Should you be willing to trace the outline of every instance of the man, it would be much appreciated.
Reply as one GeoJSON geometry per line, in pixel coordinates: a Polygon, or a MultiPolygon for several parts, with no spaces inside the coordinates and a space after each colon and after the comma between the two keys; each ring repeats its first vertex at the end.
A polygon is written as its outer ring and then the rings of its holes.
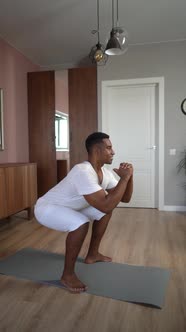
{"type": "Polygon", "coordinates": [[[99,251],[99,246],[108,224],[111,217],[112,212],[119,202],[129,202],[131,198],[133,189],[133,168],[131,164],[125,162],[120,164],[119,168],[114,170],[120,179],[117,181],[112,172],[105,168],[103,164],[111,164],[113,159],[114,153],[111,142],[107,134],[99,132],[95,132],[87,137],[85,144],[88,154],[88,161],[75,165],[64,179],[38,200],[35,207],[35,216],[40,223],[52,229],[69,232],[66,239],[66,248],[64,270],[61,279],[62,284],[70,291],[75,293],[79,293],[87,290],[87,286],[80,281],[74,271],[77,258],[87,233],[90,221],[93,221],[92,230],[92,234],[89,249],[85,261],[86,265],[100,261],[103,262],[110,262],[111,258],[103,255],[99,251]]]}

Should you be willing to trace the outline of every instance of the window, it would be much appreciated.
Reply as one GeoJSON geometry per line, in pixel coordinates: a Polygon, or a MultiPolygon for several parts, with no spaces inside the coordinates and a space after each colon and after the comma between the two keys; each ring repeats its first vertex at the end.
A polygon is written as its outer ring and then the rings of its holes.
{"type": "Polygon", "coordinates": [[[55,114],[55,140],[56,150],[69,150],[69,131],[68,116],[67,114],[60,112],[57,111],[55,114]]]}

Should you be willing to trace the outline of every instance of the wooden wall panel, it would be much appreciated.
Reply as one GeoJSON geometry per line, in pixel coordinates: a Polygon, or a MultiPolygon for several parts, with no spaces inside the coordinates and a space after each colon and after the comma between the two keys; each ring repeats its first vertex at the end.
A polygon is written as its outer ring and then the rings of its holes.
{"type": "Polygon", "coordinates": [[[66,178],[66,176],[68,172],[68,160],[57,160],[57,182],[60,182],[65,176],[66,178]]]}
{"type": "Polygon", "coordinates": [[[90,134],[98,129],[97,102],[97,67],[91,67],[89,68],[81,68],[69,69],[68,73],[69,75],[69,114],[70,136],[70,168],[72,168],[75,164],[87,159],[87,154],[84,145],[85,138],[90,134]]]}
{"type": "Polygon", "coordinates": [[[45,193],[57,183],[57,165],[56,160],[55,137],[55,80],[54,71],[47,71],[45,72],[36,72],[28,73],[28,109],[29,131],[29,154],[30,162],[37,162],[38,189],[38,196],[41,196],[45,193]]]}

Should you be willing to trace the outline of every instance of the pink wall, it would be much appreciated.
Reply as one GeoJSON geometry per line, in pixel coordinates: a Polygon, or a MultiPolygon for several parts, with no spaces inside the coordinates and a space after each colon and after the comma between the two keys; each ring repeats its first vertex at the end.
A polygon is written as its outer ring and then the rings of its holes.
{"type": "Polygon", "coordinates": [[[29,162],[28,139],[28,118],[27,95],[27,72],[35,71],[39,71],[40,67],[34,64],[15,49],[0,38],[0,86],[3,90],[4,110],[4,150],[0,152],[0,163],[17,162],[29,162]]]}

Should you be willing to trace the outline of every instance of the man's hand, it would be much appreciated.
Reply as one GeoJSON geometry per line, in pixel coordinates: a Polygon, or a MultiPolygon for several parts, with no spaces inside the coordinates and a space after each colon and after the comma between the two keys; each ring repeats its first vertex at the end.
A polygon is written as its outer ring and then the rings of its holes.
{"type": "Polygon", "coordinates": [[[115,172],[120,178],[125,178],[123,179],[129,180],[133,174],[133,167],[131,163],[126,163],[122,162],[124,163],[120,163],[119,169],[115,168],[113,169],[115,172]]]}

